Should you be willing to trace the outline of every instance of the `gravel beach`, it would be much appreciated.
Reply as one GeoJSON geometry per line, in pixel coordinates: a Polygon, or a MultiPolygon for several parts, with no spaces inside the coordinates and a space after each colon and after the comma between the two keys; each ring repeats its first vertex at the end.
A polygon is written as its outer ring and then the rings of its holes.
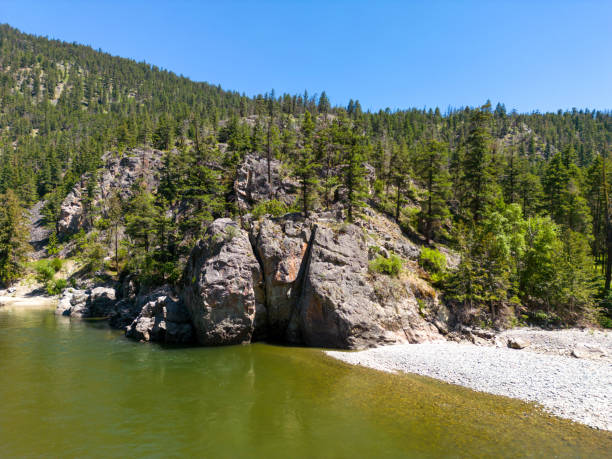
{"type": "MultiPolygon", "coordinates": [[[[355,352],[327,351],[328,355],[348,363],[390,372],[401,371],[423,375],[484,392],[540,403],[550,413],[600,429],[612,431],[612,364],[608,358],[594,359],[573,357],[565,354],[566,350],[559,341],[575,342],[580,331],[563,335],[546,335],[554,332],[543,331],[537,332],[527,331],[532,339],[541,345],[534,345],[534,350],[517,350],[495,345],[478,346],[473,344],[441,341],[431,343],[396,345],[355,352]],[[550,347],[542,344],[549,339],[556,347],[553,353],[550,347]]],[[[603,333],[598,338],[598,346],[607,350],[612,342],[612,333],[603,333]]]]}

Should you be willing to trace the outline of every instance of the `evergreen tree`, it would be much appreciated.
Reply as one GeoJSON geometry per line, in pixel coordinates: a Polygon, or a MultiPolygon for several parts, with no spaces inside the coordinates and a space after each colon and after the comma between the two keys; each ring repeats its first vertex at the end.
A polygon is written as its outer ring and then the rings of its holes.
{"type": "Polygon", "coordinates": [[[391,179],[395,187],[395,211],[394,215],[396,222],[400,222],[400,213],[401,207],[404,201],[404,194],[410,178],[409,174],[410,170],[410,164],[408,150],[405,144],[403,144],[398,148],[396,149],[391,164],[391,179]]]}
{"type": "Polygon", "coordinates": [[[300,191],[303,214],[307,217],[312,207],[313,202],[316,198],[318,187],[317,164],[313,148],[313,141],[315,126],[314,122],[309,111],[306,111],[303,118],[301,129],[301,140],[302,144],[296,153],[297,157],[297,161],[294,168],[294,172],[300,183],[300,191]]]}
{"type": "Polygon", "coordinates": [[[149,252],[154,233],[157,215],[157,211],[154,205],[154,197],[141,182],[134,186],[134,193],[127,206],[128,213],[125,215],[126,225],[126,233],[142,247],[145,252],[149,252]]]}
{"type": "Polygon", "coordinates": [[[344,143],[342,146],[342,161],[343,165],[342,184],[346,192],[343,200],[348,212],[347,216],[349,222],[353,222],[357,209],[363,207],[367,189],[366,176],[366,170],[364,165],[367,147],[365,137],[358,132],[358,127],[354,125],[351,127],[347,127],[343,136],[344,143]]]}
{"type": "Polygon", "coordinates": [[[475,222],[478,222],[496,196],[494,163],[492,157],[492,143],[490,131],[491,118],[490,105],[486,105],[472,111],[470,132],[466,142],[466,152],[462,163],[463,175],[463,195],[464,205],[475,222]]]}
{"type": "Polygon", "coordinates": [[[27,254],[30,249],[28,242],[29,234],[27,224],[27,219],[16,195],[10,188],[0,198],[2,205],[0,208],[0,281],[6,285],[10,285],[19,278],[23,272],[25,263],[27,259],[27,254]]]}
{"type": "Polygon", "coordinates": [[[428,239],[432,239],[438,232],[443,223],[450,215],[447,202],[450,196],[450,176],[447,169],[448,159],[448,147],[442,142],[431,140],[417,150],[417,156],[415,162],[415,168],[418,178],[426,192],[420,203],[421,207],[420,214],[423,228],[423,232],[428,239]]]}

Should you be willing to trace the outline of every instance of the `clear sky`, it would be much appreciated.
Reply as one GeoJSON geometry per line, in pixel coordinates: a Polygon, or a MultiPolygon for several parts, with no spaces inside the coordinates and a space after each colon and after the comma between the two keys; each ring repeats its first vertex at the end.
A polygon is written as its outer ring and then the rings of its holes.
{"type": "Polygon", "coordinates": [[[0,20],[26,32],[86,44],[114,54],[146,61],[199,81],[205,81],[252,95],[275,89],[277,94],[326,91],[333,104],[346,104],[350,98],[359,99],[364,109],[440,107],[443,112],[449,106],[480,105],[488,98],[523,112],[578,108],[612,109],[612,0],[523,0],[321,1],[260,0],[256,1],[132,1],[0,0],[0,20]]]}

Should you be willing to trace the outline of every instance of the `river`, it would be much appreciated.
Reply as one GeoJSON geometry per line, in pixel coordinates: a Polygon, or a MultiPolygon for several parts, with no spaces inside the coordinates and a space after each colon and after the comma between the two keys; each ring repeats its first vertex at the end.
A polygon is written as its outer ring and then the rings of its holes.
{"type": "Polygon", "coordinates": [[[55,316],[49,307],[0,307],[0,457],[145,457],[149,458],[186,457],[292,457],[417,457],[608,457],[612,447],[612,435],[547,415],[532,405],[510,399],[479,393],[419,376],[388,374],[349,365],[325,356],[320,350],[259,344],[218,348],[190,348],[166,347],[129,341],[100,321],[83,322],[55,316]]]}

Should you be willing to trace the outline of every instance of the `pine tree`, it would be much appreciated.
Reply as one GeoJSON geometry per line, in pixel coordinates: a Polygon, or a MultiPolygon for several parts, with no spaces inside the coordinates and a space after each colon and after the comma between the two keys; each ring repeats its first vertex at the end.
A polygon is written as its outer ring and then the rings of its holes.
{"type": "Polygon", "coordinates": [[[341,180],[346,192],[343,200],[347,210],[348,221],[353,222],[357,209],[363,207],[367,189],[366,176],[366,170],[364,165],[367,147],[365,137],[358,130],[358,126],[354,125],[351,127],[346,127],[343,137],[342,154],[342,161],[343,171],[341,180]]]}
{"type": "Polygon", "coordinates": [[[423,232],[428,239],[433,239],[446,219],[450,216],[447,201],[450,196],[450,176],[447,169],[448,159],[448,148],[446,144],[435,140],[430,140],[418,150],[415,162],[415,169],[420,182],[426,192],[420,203],[421,207],[420,215],[423,226],[423,232]]]}
{"type": "Polygon", "coordinates": [[[138,242],[145,252],[149,252],[154,232],[157,213],[154,204],[154,197],[146,188],[143,183],[137,183],[134,187],[134,193],[127,206],[128,213],[125,215],[126,225],[126,233],[133,239],[138,242]]]}
{"type": "Polygon", "coordinates": [[[15,193],[10,188],[6,193],[0,196],[0,201],[2,204],[0,207],[0,280],[4,285],[9,285],[16,281],[23,272],[25,263],[27,259],[27,254],[30,249],[28,242],[29,235],[25,213],[15,193]]]}
{"type": "Polygon", "coordinates": [[[464,186],[463,187],[463,197],[464,205],[475,222],[478,222],[489,206],[494,201],[496,194],[494,179],[495,173],[492,155],[492,143],[490,131],[491,118],[490,105],[485,105],[473,111],[471,118],[470,132],[466,142],[466,150],[462,165],[464,186]]]}
{"type": "Polygon", "coordinates": [[[114,235],[114,248],[115,268],[118,274],[119,270],[119,229],[124,221],[123,214],[123,206],[120,194],[118,190],[113,190],[107,202],[107,218],[109,219],[114,235]]]}
{"type": "Polygon", "coordinates": [[[297,159],[294,169],[294,173],[298,179],[300,184],[300,191],[303,214],[307,217],[312,207],[313,202],[316,198],[319,183],[317,173],[318,166],[313,149],[313,141],[315,125],[310,112],[306,111],[303,118],[301,129],[301,147],[296,151],[297,159]]]}
{"type": "Polygon", "coordinates": [[[318,112],[326,116],[329,112],[331,109],[331,105],[325,91],[322,91],[322,92],[319,98],[318,107],[318,112]]]}

